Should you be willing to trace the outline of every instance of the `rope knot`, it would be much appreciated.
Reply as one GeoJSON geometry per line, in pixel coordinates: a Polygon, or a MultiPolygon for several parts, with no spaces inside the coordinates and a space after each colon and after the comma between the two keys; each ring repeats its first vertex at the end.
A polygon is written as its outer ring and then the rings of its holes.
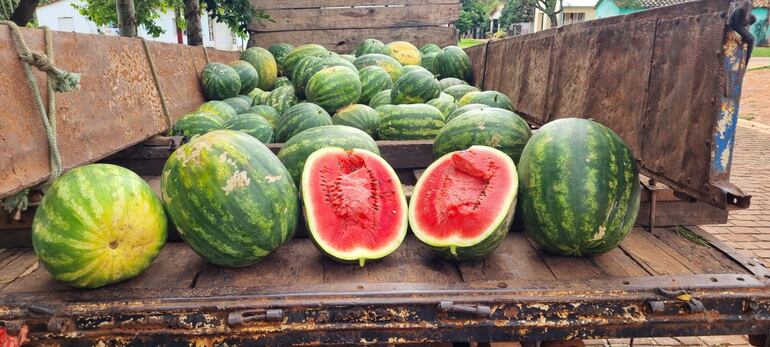
{"type": "Polygon", "coordinates": [[[67,92],[80,89],[80,75],[76,73],[72,73],[61,70],[53,65],[52,61],[45,54],[37,52],[24,52],[28,54],[20,54],[20,59],[35,67],[39,70],[45,72],[53,81],[54,92],[67,92]]]}

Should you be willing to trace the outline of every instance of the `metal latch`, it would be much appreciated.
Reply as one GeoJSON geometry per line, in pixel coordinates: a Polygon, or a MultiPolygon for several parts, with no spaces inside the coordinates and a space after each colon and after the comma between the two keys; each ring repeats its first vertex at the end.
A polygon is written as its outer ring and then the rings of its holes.
{"type": "Polygon", "coordinates": [[[248,322],[263,321],[282,321],[284,314],[282,309],[267,309],[265,310],[251,310],[232,312],[228,315],[228,324],[231,326],[240,325],[248,322]]]}
{"type": "Polygon", "coordinates": [[[439,310],[446,312],[461,313],[470,314],[475,315],[481,317],[487,317],[491,315],[491,309],[489,306],[479,305],[457,305],[450,301],[441,301],[438,306],[439,310]]]}
{"type": "MultiPolygon", "coordinates": [[[[689,313],[701,313],[705,311],[705,309],[701,301],[697,299],[684,290],[679,290],[671,291],[661,288],[657,289],[658,294],[670,299],[675,299],[687,304],[689,313]]],[[[665,310],[665,303],[661,301],[649,301],[648,304],[652,313],[663,313],[665,310]]]]}

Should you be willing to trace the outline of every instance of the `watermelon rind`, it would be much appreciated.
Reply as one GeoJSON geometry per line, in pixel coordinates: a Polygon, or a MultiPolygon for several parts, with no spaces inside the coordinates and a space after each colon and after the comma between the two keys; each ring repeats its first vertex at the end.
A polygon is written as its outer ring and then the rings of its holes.
{"type": "Polygon", "coordinates": [[[207,100],[222,100],[228,98],[237,96],[241,89],[241,83],[239,75],[237,71],[228,65],[219,63],[210,63],[206,65],[201,73],[201,83],[203,92],[207,100]]]}
{"type": "Polygon", "coordinates": [[[259,77],[258,82],[256,87],[267,91],[273,89],[278,75],[278,66],[276,61],[272,54],[266,49],[259,47],[250,47],[242,52],[240,59],[249,63],[256,69],[259,77]]]}
{"type": "Polygon", "coordinates": [[[249,62],[241,60],[237,60],[226,64],[233,68],[238,74],[240,79],[241,85],[240,94],[247,94],[259,85],[259,75],[257,70],[249,62]]]}

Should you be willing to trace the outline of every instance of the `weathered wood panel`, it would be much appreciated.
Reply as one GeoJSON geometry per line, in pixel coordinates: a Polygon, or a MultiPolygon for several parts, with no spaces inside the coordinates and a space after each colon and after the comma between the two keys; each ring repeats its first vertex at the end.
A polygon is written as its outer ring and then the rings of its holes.
{"type": "Polygon", "coordinates": [[[261,0],[253,5],[260,9],[295,9],[310,8],[333,7],[373,6],[402,5],[446,4],[458,3],[458,0],[368,0],[297,0],[293,1],[277,0],[261,0]]]}
{"type": "MultiPolygon", "coordinates": [[[[57,95],[57,138],[64,168],[69,169],[107,156],[166,130],[167,124],[146,55],[139,39],[121,38],[99,35],[89,35],[54,31],[52,34],[56,65],[67,71],[81,73],[81,90],[57,95]],[[96,56],[100,59],[84,59],[83,56],[96,56]]],[[[0,103],[6,106],[0,111],[0,197],[8,195],[46,180],[50,174],[48,148],[45,132],[7,27],[3,26],[0,30],[0,63],[5,67],[0,75],[0,103]]],[[[150,43],[150,50],[172,120],[182,114],[192,110],[204,101],[198,87],[197,76],[205,61],[202,49],[162,43],[150,43]]],[[[22,28],[22,33],[31,50],[43,51],[43,30],[22,28]]],[[[209,56],[212,61],[226,62],[237,59],[238,53],[209,50],[209,56]]],[[[46,77],[37,71],[38,84],[45,103],[46,77]]]]}
{"type": "Polygon", "coordinates": [[[488,44],[480,44],[465,49],[466,55],[467,53],[472,63],[471,66],[473,73],[473,85],[482,86],[484,81],[483,80],[485,71],[486,63],[486,53],[488,44]]]}
{"type": "Polygon", "coordinates": [[[351,29],[311,30],[274,32],[253,32],[250,37],[249,46],[258,46],[266,48],[276,43],[289,43],[296,45],[307,43],[316,43],[336,52],[343,53],[352,52],[360,42],[367,38],[375,38],[384,42],[401,41],[410,42],[418,47],[428,43],[435,43],[441,46],[452,45],[456,44],[456,30],[448,27],[434,26],[376,28],[351,29]]]}

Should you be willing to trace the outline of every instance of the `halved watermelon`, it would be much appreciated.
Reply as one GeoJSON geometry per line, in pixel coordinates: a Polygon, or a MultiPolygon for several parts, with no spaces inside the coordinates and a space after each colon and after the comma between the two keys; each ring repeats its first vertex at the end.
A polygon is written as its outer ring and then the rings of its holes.
{"type": "Polygon", "coordinates": [[[435,249],[442,257],[458,260],[469,260],[481,258],[493,251],[505,239],[514,215],[518,183],[517,169],[509,156],[494,148],[483,146],[473,146],[466,150],[453,152],[443,156],[429,166],[417,182],[412,195],[409,208],[409,218],[411,229],[417,238],[435,249]]]}
{"type": "Polygon", "coordinates": [[[385,160],[375,153],[360,149],[345,150],[338,147],[325,147],[314,152],[308,158],[304,167],[301,186],[305,215],[309,232],[316,245],[322,252],[339,261],[346,262],[358,262],[362,267],[369,260],[383,258],[397,249],[405,237],[407,230],[407,203],[398,176],[385,160]]]}

